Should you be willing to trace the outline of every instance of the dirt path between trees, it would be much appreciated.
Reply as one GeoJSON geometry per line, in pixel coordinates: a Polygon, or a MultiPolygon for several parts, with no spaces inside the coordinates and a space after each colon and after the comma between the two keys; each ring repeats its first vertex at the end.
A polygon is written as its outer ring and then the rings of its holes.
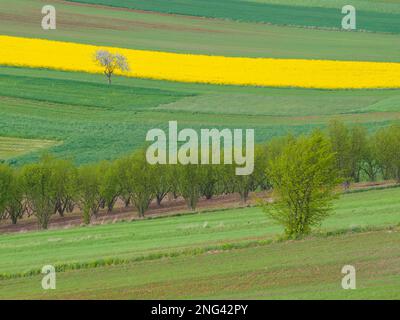
{"type": "MultiPolygon", "coordinates": [[[[92,218],[91,225],[99,224],[114,223],[118,221],[127,220],[129,221],[153,218],[163,216],[170,216],[192,212],[187,206],[183,198],[173,199],[167,197],[163,201],[160,208],[155,201],[152,202],[149,209],[146,213],[144,218],[139,217],[137,211],[132,207],[125,208],[122,202],[117,202],[115,208],[112,213],[107,213],[107,210],[101,210],[97,217],[92,218]]],[[[263,200],[270,199],[270,192],[257,192],[250,194],[250,198],[246,203],[242,203],[238,194],[232,194],[216,196],[209,200],[203,199],[199,200],[197,208],[195,212],[201,212],[211,210],[239,208],[249,206],[253,206],[257,204],[258,200],[263,200]]],[[[32,216],[19,220],[15,226],[9,221],[0,221],[0,234],[8,233],[25,232],[39,230],[36,218],[32,216]]],[[[51,217],[49,225],[49,229],[64,229],[78,226],[82,224],[82,219],[80,211],[78,207],[73,213],[67,213],[63,218],[57,214],[51,217]]],[[[392,181],[384,181],[386,182],[364,183],[353,184],[349,190],[363,190],[363,189],[388,187],[397,185],[392,181]]]]}

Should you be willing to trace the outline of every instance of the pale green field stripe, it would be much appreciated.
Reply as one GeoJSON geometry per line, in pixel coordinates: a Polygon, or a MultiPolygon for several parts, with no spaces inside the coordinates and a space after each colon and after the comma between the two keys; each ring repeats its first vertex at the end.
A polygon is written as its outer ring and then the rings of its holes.
{"type": "Polygon", "coordinates": [[[27,139],[7,137],[0,137],[0,159],[6,160],[10,158],[18,156],[43,149],[47,149],[48,148],[60,144],[56,141],[47,140],[31,139],[27,139]]]}

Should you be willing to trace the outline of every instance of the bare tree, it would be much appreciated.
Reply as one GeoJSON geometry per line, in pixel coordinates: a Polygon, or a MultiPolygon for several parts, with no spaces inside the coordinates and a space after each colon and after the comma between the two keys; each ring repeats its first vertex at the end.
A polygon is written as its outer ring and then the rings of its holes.
{"type": "Polygon", "coordinates": [[[94,58],[98,65],[104,68],[104,73],[108,79],[108,83],[111,84],[111,78],[115,71],[118,70],[122,71],[122,72],[130,70],[128,62],[126,57],[118,53],[113,54],[106,50],[97,50],[94,58]]]}

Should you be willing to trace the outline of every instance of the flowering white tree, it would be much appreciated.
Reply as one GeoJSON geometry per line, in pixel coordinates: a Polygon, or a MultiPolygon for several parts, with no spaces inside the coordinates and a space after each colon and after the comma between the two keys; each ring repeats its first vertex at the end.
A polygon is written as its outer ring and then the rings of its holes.
{"type": "Polygon", "coordinates": [[[117,53],[113,54],[106,50],[97,50],[94,58],[97,64],[104,67],[104,73],[108,79],[108,83],[111,84],[111,78],[115,71],[115,70],[119,70],[123,72],[130,70],[128,62],[126,57],[122,55],[117,53]]]}

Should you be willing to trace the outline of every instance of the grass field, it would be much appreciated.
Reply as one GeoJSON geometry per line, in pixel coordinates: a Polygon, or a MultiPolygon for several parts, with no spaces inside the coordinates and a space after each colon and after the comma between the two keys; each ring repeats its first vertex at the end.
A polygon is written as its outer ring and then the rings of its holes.
{"type": "MultiPolygon", "coordinates": [[[[339,8],[348,3],[343,0],[300,0],[292,1],[294,0],[241,0],[243,1],[263,3],[274,4],[301,6],[319,7],[326,8],[339,8]]],[[[400,13],[400,8],[399,8],[397,0],[353,0],[352,5],[359,9],[367,11],[375,12],[396,13],[400,13]]]]}
{"type": "Polygon", "coordinates": [[[26,139],[13,138],[5,137],[0,137],[0,160],[5,160],[17,157],[22,155],[51,147],[57,144],[57,142],[53,141],[44,140],[26,139]]]}
{"type": "MultiPolygon", "coordinates": [[[[371,130],[399,120],[400,116],[399,94],[398,90],[332,91],[221,86],[177,83],[117,77],[111,87],[106,84],[104,77],[100,75],[2,67],[0,71],[0,136],[9,137],[63,141],[49,150],[59,156],[75,159],[77,163],[84,163],[107,159],[112,159],[144,145],[146,132],[151,128],[158,127],[166,129],[170,120],[177,120],[180,128],[191,127],[198,129],[205,127],[255,128],[257,142],[266,141],[272,137],[285,134],[289,132],[296,133],[307,132],[317,127],[323,127],[333,118],[365,124],[371,130]]],[[[42,152],[33,152],[13,159],[21,163],[36,159],[42,152]]]]}
{"type": "MultiPolygon", "coordinates": [[[[340,29],[341,25],[341,7],[348,3],[343,2],[334,7],[313,6],[304,1],[293,1],[302,4],[295,6],[288,3],[284,5],[275,3],[232,0],[221,0],[217,2],[210,0],[186,0],[184,6],[180,0],[153,0],[153,1],[139,0],[69,0],[75,2],[97,4],[168,13],[215,18],[230,19],[239,21],[258,22],[282,25],[290,25],[308,27],[331,28],[340,29]]],[[[366,6],[365,0],[363,8],[357,11],[357,24],[359,29],[363,30],[379,32],[387,32],[400,33],[400,14],[391,12],[381,12],[377,10],[371,11],[366,6]]]]}
{"type": "Polygon", "coordinates": [[[381,232],[340,236],[296,242],[275,244],[254,248],[194,256],[171,258],[154,261],[138,262],[126,265],[102,267],[92,270],[74,270],[57,274],[57,290],[45,291],[40,288],[41,276],[0,281],[6,290],[0,290],[0,298],[15,299],[21,298],[30,299],[159,299],[382,299],[398,299],[400,281],[399,270],[400,260],[398,248],[400,232],[381,232]],[[355,266],[357,271],[357,290],[342,290],[341,285],[341,268],[347,264],[355,266]]]}
{"type": "MultiPolygon", "coordinates": [[[[203,247],[230,242],[242,242],[263,239],[271,239],[282,232],[281,228],[266,217],[260,208],[253,208],[239,209],[134,222],[129,222],[82,228],[75,228],[64,230],[52,230],[44,232],[34,232],[0,236],[1,250],[0,273],[24,272],[38,268],[50,260],[55,264],[78,262],[91,262],[96,260],[116,257],[123,258],[133,258],[158,252],[170,252],[195,247],[203,247]],[[13,254],[17,251],[18,255],[13,254]]],[[[321,231],[334,231],[340,229],[364,228],[373,226],[380,227],[395,225],[400,221],[398,214],[400,205],[396,199],[400,194],[400,189],[388,189],[345,195],[336,205],[336,211],[321,227],[321,231]]]]}
{"type": "Polygon", "coordinates": [[[269,243],[283,230],[266,218],[259,208],[239,209],[133,222],[124,222],[107,225],[0,236],[0,273],[11,274],[39,269],[45,264],[64,265],[66,269],[58,274],[58,289],[54,293],[44,292],[40,289],[39,276],[30,276],[0,281],[1,287],[8,290],[0,290],[0,298],[36,298],[67,298],[71,297],[88,298],[306,298],[399,298],[399,292],[394,289],[399,283],[399,232],[386,230],[363,233],[335,235],[340,230],[355,230],[369,227],[382,228],[398,224],[400,204],[396,200],[400,194],[400,188],[349,194],[337,201],[334,214],[321,226],[320,233],[330,231],[332,235],[291,242],[269,243]],[[359,270],[358,289],[349,295],[340,288],[341,266],[352,263],[359,270]],[[120,259],[116,266],[97,266],[100,260],[120,259]],[[82,265],[88,263],[80,270],[72,270],[73,265],[82,265]],[[162,253],[170,257],[157,257],[162,253]],[[207,253],[199,252],[202,247],[207,253]]]}

